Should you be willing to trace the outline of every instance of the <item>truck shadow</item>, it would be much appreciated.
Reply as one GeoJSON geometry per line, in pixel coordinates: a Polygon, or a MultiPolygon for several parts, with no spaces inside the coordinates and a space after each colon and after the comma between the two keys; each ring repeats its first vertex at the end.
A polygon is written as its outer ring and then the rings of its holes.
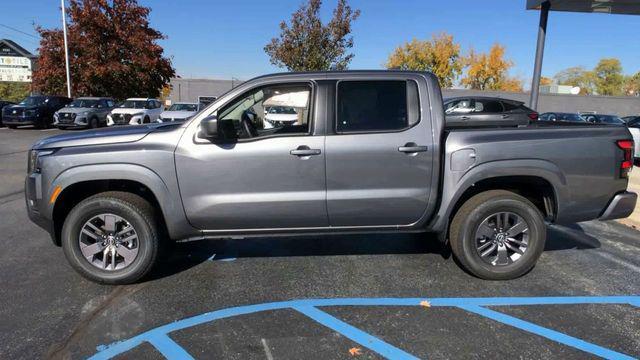
{"type": "MultiPolygon", "coordinates": [[[[186,243],[173,244],[162,257],[161,263],[151,275],[150,280],[166,277],[189,269],[209,260],[228,261],[240,258],[269,257],[329,256],[346,255],[379,255],[402,254],[438,254],[447,259],[451,255],[449,247],[441,244],[435,235],[420,233],[418,234],[377,234],[301,236],[291,237],[268,237],[237,239],[203,240],[186,243]]],[[[585,233],[578,224],[567,226],[549,225],[545,251],[600,248],[601,244],[596,238],[585,233]]]]}

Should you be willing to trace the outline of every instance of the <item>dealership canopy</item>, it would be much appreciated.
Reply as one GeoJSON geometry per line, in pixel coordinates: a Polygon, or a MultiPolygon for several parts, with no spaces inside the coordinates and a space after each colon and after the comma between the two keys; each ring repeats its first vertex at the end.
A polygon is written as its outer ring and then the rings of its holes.
{"type": "Polygon", "coordinates": [[[535,61],[531,93],[530,107],[537,108],[542,63],[549,11],[583,12],[590,13],[623,14],[632,15],[640,15],[640,0],[527,0],[526,5],[528,10],[540,10],[540,21],[535,61]]]}

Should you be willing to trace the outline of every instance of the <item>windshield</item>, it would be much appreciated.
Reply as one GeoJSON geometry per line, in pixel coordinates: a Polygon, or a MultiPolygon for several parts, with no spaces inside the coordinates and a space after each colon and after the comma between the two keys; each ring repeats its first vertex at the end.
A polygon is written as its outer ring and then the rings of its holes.
{"type": "Polygon", "coordinates": [[[196,104],[174,104],[169,107],[168,111],[187,111],[194,112],[198,111],[197,106],[196,104]]]}
{"type": "Polygon", "coordinates": [[[587,121],[578,114],[558,114],[557,120],[560,121],[579,122],[584,122],[587,121]]]}
{"type": "Polygon", "coordinates": [[[30,106],[34,106],[41,105],[47,102],[48,100],[46,97],[42,96],[31,96],[26,98],[19,103],[21,105],[30,106]]]}
{"type": "Polygon", "coordinates": [[[275,107],[271,107],[266,111],[270,114],[293,114],[291,115],[297,114],[294,108],[290,107],[286,107],[274,106],[275,107]]]}
{"type": "Polygon", "coordinates": [[[624,124],[624,121],[618,117],[617,116],[609,115],[601,115],[600,114],[599,119],[602,123],[613,124],[624,124]]]}
{"type": "Polygon", "coordinates": [[[144,109],[146,104],[147,104],[147,101],[143,100],[126,100],[121,103],[116,107],[121,108],[142,109],[144,109]]]}
{"type": "Polygon", "coordinates": [[[94,99],[76,99],[68,105],[68,107],[77,108],[93,108],[98,106],[99,101],[94,99]]]}

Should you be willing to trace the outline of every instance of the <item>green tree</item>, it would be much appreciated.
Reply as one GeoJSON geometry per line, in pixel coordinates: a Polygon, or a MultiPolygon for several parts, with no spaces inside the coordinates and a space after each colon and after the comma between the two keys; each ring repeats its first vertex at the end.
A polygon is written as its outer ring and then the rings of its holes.
{"type": "Polygon", "coordinates": [[[19,102],[30,94],[30,84],[21,82],[0,82],[0,99],[6,100],[14,102],[19,102]]]}
{"type": "MultiPolygon", "coordinates": [[[[137,0],[71,0],[67,9],[69,16],[68,37],[72,90],[74,96],[109,96],[120,99],[132,96],[158,96],[161,89],[175,73],[170,59],[164,56],[164,50],[157,42],[165,38],[163,34],[151,27],[148,20],[150,9],[139,5],[137,0]]],[[[61,28],[46,29],[38,27],[41,38],[39,49],[38,67],[33,75],[34,88],[46,94],[66,94],[63,37],[61,28]]]]}
{"type": "Polygon", "coordinates": [[[595,88],[594,73],[585,69],[584,67],[579,66],[575,67],[568,68],[559,72],[554,76],[554,80],[560,85],[566,85],[580,88],[580,94],[583,95],[593,94],[595,92],[595,88]]]}
{"type": "Polygon", "coordinates": [[[351,24],[359,17],[360,11],[354,10],[348,5],[347,0],[339,0],[330,22],[324,26],[319,16],[322,0],[309,0],[292,15],[289,25],[283,20],[280,25],[280,35],[264,47],[264,51],[268,54],[273,65],[286,68],[290,71],[303,71],[342,70],[347,68],[354,55],[347,51],[353,47],[353,37],[349,36],[351,32],[351,24]]]}
{"type": "Polygon", "coordinates": [[[596,92],[600,95],[605,95],[614,96],[623,94],[623,88],[624,76],[622,72],[622,66],[619,60],[615,58],[606,58],[600,60],[593,72],[595,77],[596,92]]]}
{"type": "Polygon", "coordinates": [[[494,44],[488,54],[482,53],[477,53],[471,50],[469,54],[465,59],[466,70],[466,74],[461,80],[461,84],[471,89],[486,90],[515,91],[514,92],[522,91],[522,80],[509,76],[508,72],[513,65],[513,62],[505,58],[505,47],[499,44],[494,44]]]}
{"type": "Polygon", "coordinates": [[[420,71],[429,71],[435,74],[438,78],[441,86],[448,88],[452,87],[454,82],[461,73],[463,65],[460,53],[460,45],[453,41],[453,36],[445,33],[433,35],[431,40],[419,40],[415,39],[396,48],[389,57],[385,66],[389,69],[409,70],[420,71]]]}

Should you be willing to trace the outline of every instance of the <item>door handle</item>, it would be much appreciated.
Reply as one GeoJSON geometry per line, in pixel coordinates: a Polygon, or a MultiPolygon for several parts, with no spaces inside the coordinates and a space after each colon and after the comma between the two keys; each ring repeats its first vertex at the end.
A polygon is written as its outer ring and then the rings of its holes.
{"type": "Polygon", "coordinates": [[[502,118],[505,119],[509,118],[511,116],[507,115],[502,115],[502,118]]]}
{"type": "Polygon", "coordinates": [[[398,147],[398,151],[401,152],[405,153],[412,154],[420,152],[424,152],[428,151],[428,147],[426,146],[421,146],[416,144],[412,142],[408,143],[403,146],[398,147]]]}
{"type": "Polygon", "coordinates": [[[318,149],[311,149],[307,146],[305,145],[301,145],[303,146],[300,146],[296,149],[290,151],[291,156],[292,155],[301,157],[310,156],[320,155],[322,150],[318,149]]]}
{"type": "Polygon", "coordinates": [[[462,115],[461,120],[468,120],[471,118],[468,116],[463,116],[462,115]]]}

